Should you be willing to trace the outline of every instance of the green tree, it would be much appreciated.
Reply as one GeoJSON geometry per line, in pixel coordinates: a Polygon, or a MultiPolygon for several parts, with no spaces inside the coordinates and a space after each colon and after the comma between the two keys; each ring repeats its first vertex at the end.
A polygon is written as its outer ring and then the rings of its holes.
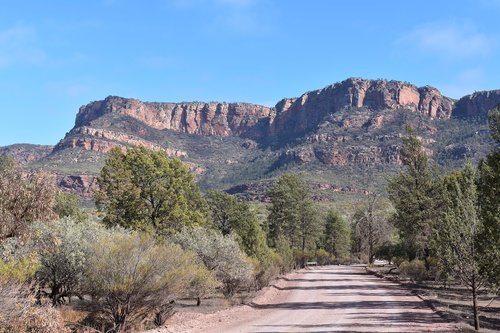
{"type": "MultiPolygon", "coordinates": [[[[300,176],[291,174],[284,174],[278,180],[274,186],[269,190],[268,195],[271,201],[270,212],[268,217],[269,243],[275,247],[280,236],[284,237],[290,244],[292,248],[301,250],[303,255],[307,249],[315,247],[321,232],[321,227],[316,208],[311,200],[308,186],[300,176]]],[[[306,263],[302,261],[302,266],[306,263]]]]}
{"type": "Polygon", "coordinates": [[[477,298],[478,292],[487,285],[487,277],[483,272],[481,268],[489,249],[481,247],[479,242],[483,227],[479,215],[478,199],[476,189],[476,173],[469,162],[462,171],[449,174],[444,180],[445,188],[446,209],[440,223],[436,225],[436,249],[441,266],[446,268],[454,277],[459,279],[464,285],[470,289],[472,296],[475,329],[479,330],[479,320],[477,298]]]}
{"type": "Polygon", "coordinates": [[[235,196],[222,192],[210,190],[207,196],[208,205],[212,213],[213,222],[217,229],[225,236],[231,234],[235,234],[237,241],[242,249],[247,255],[261,260],[263,256],[266,256],[269,250],[266,241],[265,234],[260,225],[256,214],[251,208],[249,204],[239,201],[235,196]]]}
{"type": "Polygon", "coordinates": [[[99,209],[105,213],[103,221],[108,225],[117,225],[145,230],[153,230],[160,234],[167,234],[181,229],[186,225],[205,224],[207,212],[206,204],[187,165],[180,160],[167,158],[164,153],[148,150],[142,146],[138,148],[130,148],[125,154],[119,148],[111,149],[98,179],[98,189],[95,194],[96,203],[99,209]]]}
{"type": "Polygon", "coordinates": [[[402,138],[403,142],[400,152],[402,164],[406,167],[405,171],[390,179],[388,186],[389,197],[395,209],[393,219],[394,225],[399,229],[400,237],[406,248],[410,259],[417,257],[424,257],[427,266],[431,251],[430,244],[432,239],[434,224],[439,216],[439,200],[440,196],[438,184],[429,165],[428,158],[411,125],[406,126],[407,135],[402,138]]]}
{"type": "Polygon", "coordinates": [[[484,160],[479,163],[478,191],[479,209],[479,214],[483,224],[483,229],[480,238],[480,246],[485,249],[484,254],[485,258],[482,269],[487,273],[490,283],[498,288],[500,285],[500,205],[500,148],[497,144],[500,144],[500,105],[489,114],[490,133],[497,145],[490,154],[484,160]]]}
{"type": "Polygon", "coordinates": [[[55,200],[54,211],[60,218],[71,217],[77,221],[82,222],[86,220],[88,216],[80,207],[80,198],[75,194],[59,191],[56,193],[55,200]]]}
{"type": "Polygon", "coordinates": [[[334,255],[339,258],[345,258],[349,256],[350,250],[350,242],[351,232],[350,227],[348,223],[345,219],[341,217],[337,211],[333,209],[330,209],[326,217],[324,231],[322,245],[328,252],[334,255]]]}

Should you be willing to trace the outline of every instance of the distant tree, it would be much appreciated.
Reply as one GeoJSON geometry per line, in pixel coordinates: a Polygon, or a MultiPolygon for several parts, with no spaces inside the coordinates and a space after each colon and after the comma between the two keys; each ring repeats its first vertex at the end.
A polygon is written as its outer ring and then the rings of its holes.
{"type": "Polygon", "coordinates": [[[28,225],[35,220],[51,220],[56,217],[53,211],[56,189],[54,180],[48,173],[40,171],[31,171],[23,170],[14,160],[4,157],[0,157],[0,241],[6,238],[19,236],[26,232],[28,225]]]}
{"type": "Polygon", "coordinates": [[[58,191],[56,194],[55,199],[54,212],[61,218],[70,217],[80,222],[84,221],[89,217],[80,207],[80,198],[75,194],[58,191]]]}
{"type": "Polygon", "coordinates": [[[361,205],[355,212],[353,216],[352,230],[354,241],[357,245],[358,251],[366,253],[368,257],[368,261],[371,265],[374,261],[375,255],[379,249],[390,237],[392,232],[392,228],[378,203],[379,197],[377,194],[370,194],[365,203],[361,205]]]}
{"type": "Polygon", "coordinates": [[[223,236],[219,231],[205,229],[200,227],[185,229],[181,232],[173,236],[173,240],[187,250],[193,251],[198,257],[208,270],[214,273],[217,279],[222,285],[222,292],[227,296],[231,296],[240,289],[249,287],[253,280],[253,271],[252,266],[242,251],[232,235],[223,236]]]}
{"type": "Polygon", "coordinates": [[[323,248],[330,253],[340,258],[345,258],[349,256],[350,250],[350,242],[351,232],[350,227],[348,223],[345,219],[341,217],[337,211],[332,209],[328,211],[325,223],[322,244],[323,248]]]}
{"type": "Polygon", "coordinates": [[[254,257],[259,259],[268,252],[265,234],[260,225],[256,214],[251,208],[249,204],[244,202],[240,202],[235,196],[222,192],[210,190],[207,196],[208,205],[211,211],[214,224],[221,233],[225,236],[233,233],[242,250],[249,256],[254,257]]]}
{"type": "Polygon", "coordinates": [[[186,164],[177,159],[170,159],[163,152],[147,150],[144,146],[138,148],[130,148],[125,154],[119,148],[111,149],[98,179],[98,189],[95,194],[96,203],[99,209],[105,213],[103,221],[108,225],[118,225],[129,228],[148,230],[152,230],[160,234],[167,234],[181,229],[186,225],[205,224],[207,212],[206,204],[186,164]]]}
{"type": "MultiPolygon", "coordinates": [[[[269,190],[268,195],[271,201],[270,212],[268,218],[269,242],[272,246],[276,246],[279,237],[284,237],[290,244],[292,248],[301,250],[303,254],[307,248],[315,247],[321,232],[321,226],[316,209],[311,199],[308,186],[300,176],[289,174],[283,174],[278,180],[274,186],[269,190]]],[[[306,264],[303,261],[302,265],[306,264]]]]}
{"type": "Polygon", "coordinates": [[[438,183],[432,173],[427,156],[411,125],[406,126],[407,135],[402,138],[403,144],[400,151],[402,163],[407,169],[389,180],[388,189],[389,197],[395,209],[393,219],[394,225],[398,228],[401,239],[409,254],[409,259],[422,256],[426,261],[427,268],[431,252],[430,246],[433,234],[433,227],[440,214],[440,196],[438,183]]]}
{"type": "Polygon", "coordinates": [[[490,284],[500,288],[500,206],[499,202],[500,194],[500,147],[498,146],[500,143],[500,104],[489,115],[490,132],[492,137],[496,142],[496,146],[490,154],[484,160],[479,163],[478,172],[478,187],[479,215],[483,224],[483,229],[479,238],[481,247],[487,249],[484,253],[485,259],[482,263],[482,269],[488,276],[490,284]]]}
{"type": "MultiPolygon", "coordinates": [[[[479,214],[476,186],[476,174],[471,164],[467,164],[462,172],[455,172],[448,175],[444,181],[446,189],[445,196],[447,206],[442,219],[436,226],[437,234],[436,249],[441,266],[446,268],[454,277],[459,279],[462,283],[470,289],[472,295],[475,329],[479,330],[479,321],[477,295],[480,290],[487,286],[488,281],[487,276],[481,268],[485,260],[490,249],[482,247],[480,243],[483,227],[479,214]]],[[[490,262],[488,264],[499,265],[490,262]]]]}

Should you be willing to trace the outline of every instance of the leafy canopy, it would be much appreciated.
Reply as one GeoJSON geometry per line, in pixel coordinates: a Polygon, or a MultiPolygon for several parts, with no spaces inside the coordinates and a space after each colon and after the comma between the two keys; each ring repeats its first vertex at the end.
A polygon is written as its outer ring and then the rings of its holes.
{"type": "Polygon", "coordinates": [[[111,150],[98,179],[99,188],[95,195],[96,203],[99,209],[105,213],[104,222],[108,225],[116,225],[144,230],[152,230],[160,234],[169,233],[180,230],[183,226],[205,224],[207,212],[206,204],[187,165],[179,160],[166,157],[164,153],[157,151],[150,151],[143,147],[138,148],[131,148],[125,153],[117,148],[111,150]]]}

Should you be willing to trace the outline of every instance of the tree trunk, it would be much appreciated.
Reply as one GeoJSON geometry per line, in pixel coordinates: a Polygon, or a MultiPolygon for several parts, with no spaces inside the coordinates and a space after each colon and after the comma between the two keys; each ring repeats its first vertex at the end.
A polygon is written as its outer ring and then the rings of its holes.
{"type": "Polygon", "coordinates": [[[200,306],[201,305],[201,301],[200,297],[197,297],[197,301],[196,306],[200,306]]]}
{"type": "Polygon", "coordinates": [[[427,273],[430,269],[430,249],[426,247],[424,250],[424,260],[425,266],[427,273]]]}
{"type": "Polygon", "coordinates": [[[305,254],[305,249],[306,239],[304,235],[302,238],[302,268],[304,268],[306,263],[305,254]]]}
{"type": "MultiPolygon", "coordinates": [[[[374,249],[373,230],[372,223],[370,220],[369,229],[369,263],[371,266],[374,262],[374,249]]],[[[371,215],[370,218],[371,220],[371,215]]]]}
{"type": "Polygon", "coordinates": [[[480,327],[478,311],[477,298],[477,288],[476,283],[475,276],[473,276],[472,281],[472,288],[473,304],[474,324],[474,328],[479,331],[480,327]]]}

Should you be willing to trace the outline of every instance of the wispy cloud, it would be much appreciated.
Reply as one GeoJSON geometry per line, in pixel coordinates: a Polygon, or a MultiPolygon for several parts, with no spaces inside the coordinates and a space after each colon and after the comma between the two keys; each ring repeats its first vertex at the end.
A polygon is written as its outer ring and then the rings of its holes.
{"type": "Polygon", "coordinates": [[[72,98],[77,97],[89,92],[91,89],[96,84],[95,80],[89,77],[82,77],[69,80],[56,81],[52,81],[48,82],[44,85],[45,91],[50,94],[61,95],[72,98]]]}
{"type": "Polygon", "coordinates": [[[459,98],[480,89],[484,82],[485,77],[485,73],[483,69],[479,68],[466,68],[455,75],[452,79],[450,83],[446,84],[440,85],[441,90],[444,95],[454,98],[459,98]]]}
{"type": "Polygon", "coordinates": [[[36,45],[36,32],[32,27],[22,24],[18,24],[14,26],[1,31],[0,32],[0,68],[14,64],[40,64],[45,60],[46,56],[44,51],[36,45]]]}
{"type": "Polygon", "coordinates": [[[218,34],[222,31],[226,33],[248,34],[247,35],[267,33],[271,30],[271,25],[269,5],[269,1],[265,0],[169,0],[169,3],[178,9],[185,10],[205,10],[212,21],[212,27],[209,29],[216,30],[218,34]]]}
{"type": "Polygon", "coordinates": [[[494,47],[495,41],[493,37],[479,31],[471,23],[467,23],[448,22],[444,23],[440,22],[434,22],[421,25],[408,32],[401,38],[397,42],[398,45],[412,50],[416,50],[427,55],[436,56],[448,60],[457,60],[480,56],[481,57],[489,55],[494,47]]]}
{"type": "Polygon", "coordinates": [[[216,24],[225,28],[234,33],[253,35],[256,34],[266,34],[273,30],[270,18],[270,13],[273,12],[266,7],[270,4],[264,0],[214,0],[215,3],[220,9],[221,14],[216,17],[216,24]]]}

